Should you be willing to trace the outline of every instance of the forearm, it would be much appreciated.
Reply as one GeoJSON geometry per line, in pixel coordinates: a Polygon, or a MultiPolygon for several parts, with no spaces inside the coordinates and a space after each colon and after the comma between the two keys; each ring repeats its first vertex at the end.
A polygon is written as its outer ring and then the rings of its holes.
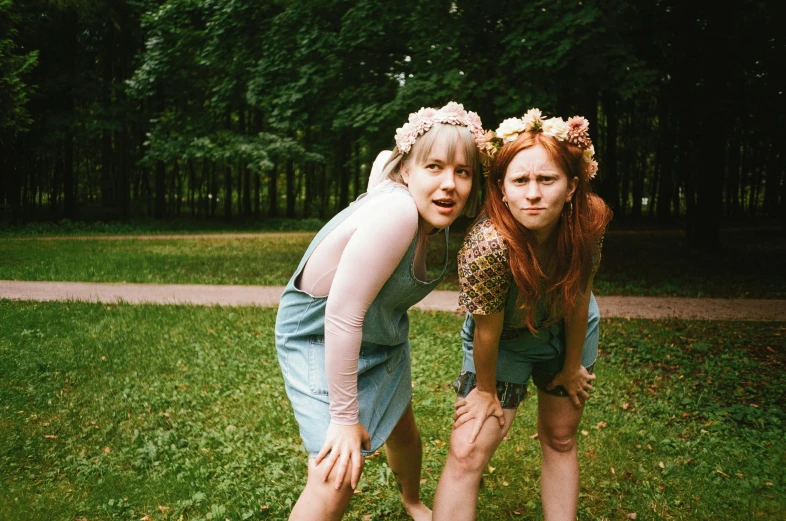
{"type": "Polygon", "coordinates": [[[582,353],[586,337],[589,315],[588,311],[591,294],[591,283],[582,295],[578,299],[574,308],[570,314],[565,317],[565,336],[566,342],[564,368],[578,370],[582,364],[582,353]]]}
{"type": "Polygon", "coordinates": [[[501,334],[504,316],[501,312],[483,316],[474,315],[475,325],[473,354],[478,390],[484,392],[496,392],[496,368],[498,356],[499,339],[501,334]]]}

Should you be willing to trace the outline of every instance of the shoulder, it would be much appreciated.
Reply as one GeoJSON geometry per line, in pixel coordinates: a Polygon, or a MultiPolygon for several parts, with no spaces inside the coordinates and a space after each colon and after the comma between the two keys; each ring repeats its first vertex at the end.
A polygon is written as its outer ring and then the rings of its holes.
{"type": "Polygon", "coordinates": [[[470,229],[465,238],[462,246],[459,255],[470,255],[474,257],[482,257],[491,256],[507,263],[508,251],[504,238],[499,232],[490,219],[486,218],[480,218],[470,229]]]}
{"type": "Polygon", "coordinates": [[[406,187],[396,185],[384,190],[369,193],[362,209],[357,212],[357,227],[372,227],[378,229],[391,229],[401,233],[416,232],[418,224],[418,210],[415,202],[406,187]]]}

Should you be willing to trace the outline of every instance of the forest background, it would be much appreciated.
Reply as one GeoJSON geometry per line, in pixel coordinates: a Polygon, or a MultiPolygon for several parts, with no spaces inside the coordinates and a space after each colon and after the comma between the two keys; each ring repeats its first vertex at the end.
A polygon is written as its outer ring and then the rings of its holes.
{"type": "Polygon", "coordinates": [[[631,222],[684,227],[688,244],[709,249],[718,245],[720,223],[740,220],[786,225],[783,140],[778,137],[786,111],[780,72],[786,68],[783,9],[768,1],[734,0],[724,9],[712,2],[591,0],[575,1],[442,1],[240,0],[0,0],[0,216],[5,224],[64,219],[74,222],[189,219],[240,224],[275,218],[329,218],[365,190],[369,168],[378,151],[392,147],[394,132],[413,110],[454,100],[479,113],[487,129],[536,106],[548,116],[587,116],[601,169],[594,188],[615,210],[615,223],[631,222]]]}

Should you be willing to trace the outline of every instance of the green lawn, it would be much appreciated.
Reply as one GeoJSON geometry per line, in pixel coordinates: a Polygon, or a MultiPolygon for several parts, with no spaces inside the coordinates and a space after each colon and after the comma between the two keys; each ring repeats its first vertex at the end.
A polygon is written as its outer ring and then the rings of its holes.
{"type": "MultiPolygon", "coordinates": [[[[156,520],[241,519],[285,519],[302,486],[306,462],[278,370],[272,336],[274,309],[13,302],[0,300],[0,520],[138,520],[147,515],[156,520]]],[[[625,519],[634,511],[640,519],[730,520],[779,519],[786,508],[786,456],[783,451],[786,392],[786,328],[784,324],[606,320],[602,323],[602,356],[596,367],[598,381],[582,422],[579,453],[583,472],[579,519],[625,519]]],[[[453,314],[412,312],[415,409],[425,446],[424,497],[429,504],[446,455],[452,413],[450,383],[461,361],[457,337],[461,319],[453,314]]],[[[534,435],[534,401],[526,401],[510,434],[492,461],[481,491],[479,520],[539,519],[539,450],[534,435]]],[[[384,454],[370,459],[347,520],[405,519],[384,454]]]]}
{"type": "MultiPolygon", "coordinates": [[[[75,281],[107,282],[269,285],[285,285],[310,241],[310,236],[266,237],[247,239],[223,238],[219,236],[209,239],[169,240],[46,240],[11,238],[0,238],[0,280],[75,281]]],[[[719,252],[703,253],[686,248],[681,232],[667,231],[609,232],[604,242],[603,259],[596,280],[596,294],[604,295],[671,296],[745,298],[786,298],[786,241],[780,232],[769,229],[726,230],[722,236],[723,247],[719,252]]],[[[457,289],[455,255],[461,244],[462,234],[453,234],[450,243],[450,262],[446,277],[439,289],[457,289]]],[[[441,245],[434,244],[429,255],[429,264],[436,267],[441,261],[441,245]]]]}

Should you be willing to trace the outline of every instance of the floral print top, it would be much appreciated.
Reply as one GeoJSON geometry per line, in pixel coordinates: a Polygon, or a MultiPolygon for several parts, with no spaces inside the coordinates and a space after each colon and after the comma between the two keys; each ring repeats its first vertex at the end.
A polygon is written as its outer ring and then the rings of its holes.
{"type": "MultiPolygon", "coordinates": [[[[481,315],[487,315],[504,310],[508,293],[513,280],[509,265],[509,254],[503,238],[498,232],[490,219],[486,218],[476,223],[468,233],[458,254],[459,296],[459,305],[469,313],[481,315]]],[[[603,239],[602,236],[593,255],[593,273],[597,270],[601,259],[601,247],[603,239]]]]}

